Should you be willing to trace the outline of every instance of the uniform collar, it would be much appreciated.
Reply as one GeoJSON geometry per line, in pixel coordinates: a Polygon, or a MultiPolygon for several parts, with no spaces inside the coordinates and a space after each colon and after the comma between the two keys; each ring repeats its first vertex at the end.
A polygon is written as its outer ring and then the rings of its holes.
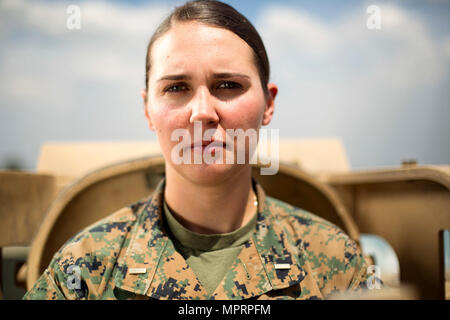
{"type": "Polygon", "coordinates": [[[164,178],[156,188],[151,198],[140,210],[136,224],[125,241],[130,243],[122,245],[128,249],[120,254],[116,271],[114,277],[115,287],[138,294],[160,299],[243,299],[259,296],[271,290],[283,289],[297,284],[303,280],[306,274],[303,268],[302,255],[297,247],[292,245],[288,240],[288,235],[275,219],[271,207],[272,203],[266,198],[265,193],[261,186],[253,182],[257,192],[258,202],[257,224],[256,229],[251,239],[247,242],[220,284],[212,295],[208,294],[182,256],[176,250],[168,235],[167,230],[163,223],[164,178]]]}

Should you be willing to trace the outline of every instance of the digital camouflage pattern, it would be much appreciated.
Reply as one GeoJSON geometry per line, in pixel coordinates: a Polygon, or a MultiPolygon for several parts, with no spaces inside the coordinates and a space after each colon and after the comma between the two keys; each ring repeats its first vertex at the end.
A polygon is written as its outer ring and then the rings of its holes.
{"type": "Polygon", "coordinates": [[[312,214],[267,196],[260,185],[256,185],[258,200],[257,227],[252,237],[246,244],[212,295],[208,294],[180,253],[176,251],[162,220],[163,215],[164,179],[158,186],[151,197],[121,210],[85,229],[71,239],[56,253],[47,269],[23,299],[223,299],[322,299],[333,293],[366,289],[367,266],[357,244],[336,226],[312,214]]]}

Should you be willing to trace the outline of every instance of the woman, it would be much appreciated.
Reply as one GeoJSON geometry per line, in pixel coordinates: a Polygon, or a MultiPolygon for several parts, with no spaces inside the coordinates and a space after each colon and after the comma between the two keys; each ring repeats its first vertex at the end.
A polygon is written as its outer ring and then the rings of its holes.
{"type": "Polygon", "coordinates": [[[166,176],[151,197],[119,211],[81,232],[62,247],[35,285],[26,295],[26,299],[136,299],[145,298],[168,299],[237,299],[248,298],[269,299],[273,298],[314,299],[326,298],[330,293],[363,288],[366,280],[366,265],[355,242],[334,225],[316,216],[265,195],[261,187],[251,179],[250,148],[225,139],[229,129],[256,130],[271,122],[278,86],[269,82],[269,64],[264,46],[256,30],[244,17],[228,5],[215,1],[193,1],[175,9],[156,31],[149,43],[146,64],[146,89],[142,91],[149,128],[156,132],[166,161],[166,176]],[[221,161],[231,155],[236,160],[237,152],[245,150],[245,163],[221,161]],[[192,139],[181,145],[172,135],[179,129],[192,139]],[[194,161],[206,154],[216,158],[214,162],[194,161]]]}

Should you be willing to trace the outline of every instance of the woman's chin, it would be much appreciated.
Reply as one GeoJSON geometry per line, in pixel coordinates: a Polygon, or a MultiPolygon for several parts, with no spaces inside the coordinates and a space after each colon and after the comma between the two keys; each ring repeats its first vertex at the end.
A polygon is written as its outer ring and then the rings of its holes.
{"type": "Polygon", "coordinates": [[[244,168],[249,166],[248,164],[244,164],[240,165],[236,164],[211,164],[203,163],[201,164],[187,164],[175,165],[174,168],[180,175],[196,184],[205,185],[216,185],[228,179],[241,173],[244,168]]]}

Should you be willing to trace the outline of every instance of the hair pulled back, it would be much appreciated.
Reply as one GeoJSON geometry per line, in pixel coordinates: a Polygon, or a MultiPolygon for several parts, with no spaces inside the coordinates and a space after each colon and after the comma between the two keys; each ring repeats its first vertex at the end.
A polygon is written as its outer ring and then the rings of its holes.
{"type": "Polygon", "coordinates": [[[269,80],[270,68],[267,54],[262,39],[252,24],[239,12],[229,5],[215,0],[197,0],[190,1],[174,9],[170,15],[160,24],[152,36],[147,47],[145,80],[146,82],[146,90],[148,90],[149,73],[151,68],[151,51],[153,43],[167,32],[176,22],[188,22],[193,21],[229,30],[245,41],[253,50],[254,61],[258,71],[264,93],[268,96],[267,84],[269,80]]]}

